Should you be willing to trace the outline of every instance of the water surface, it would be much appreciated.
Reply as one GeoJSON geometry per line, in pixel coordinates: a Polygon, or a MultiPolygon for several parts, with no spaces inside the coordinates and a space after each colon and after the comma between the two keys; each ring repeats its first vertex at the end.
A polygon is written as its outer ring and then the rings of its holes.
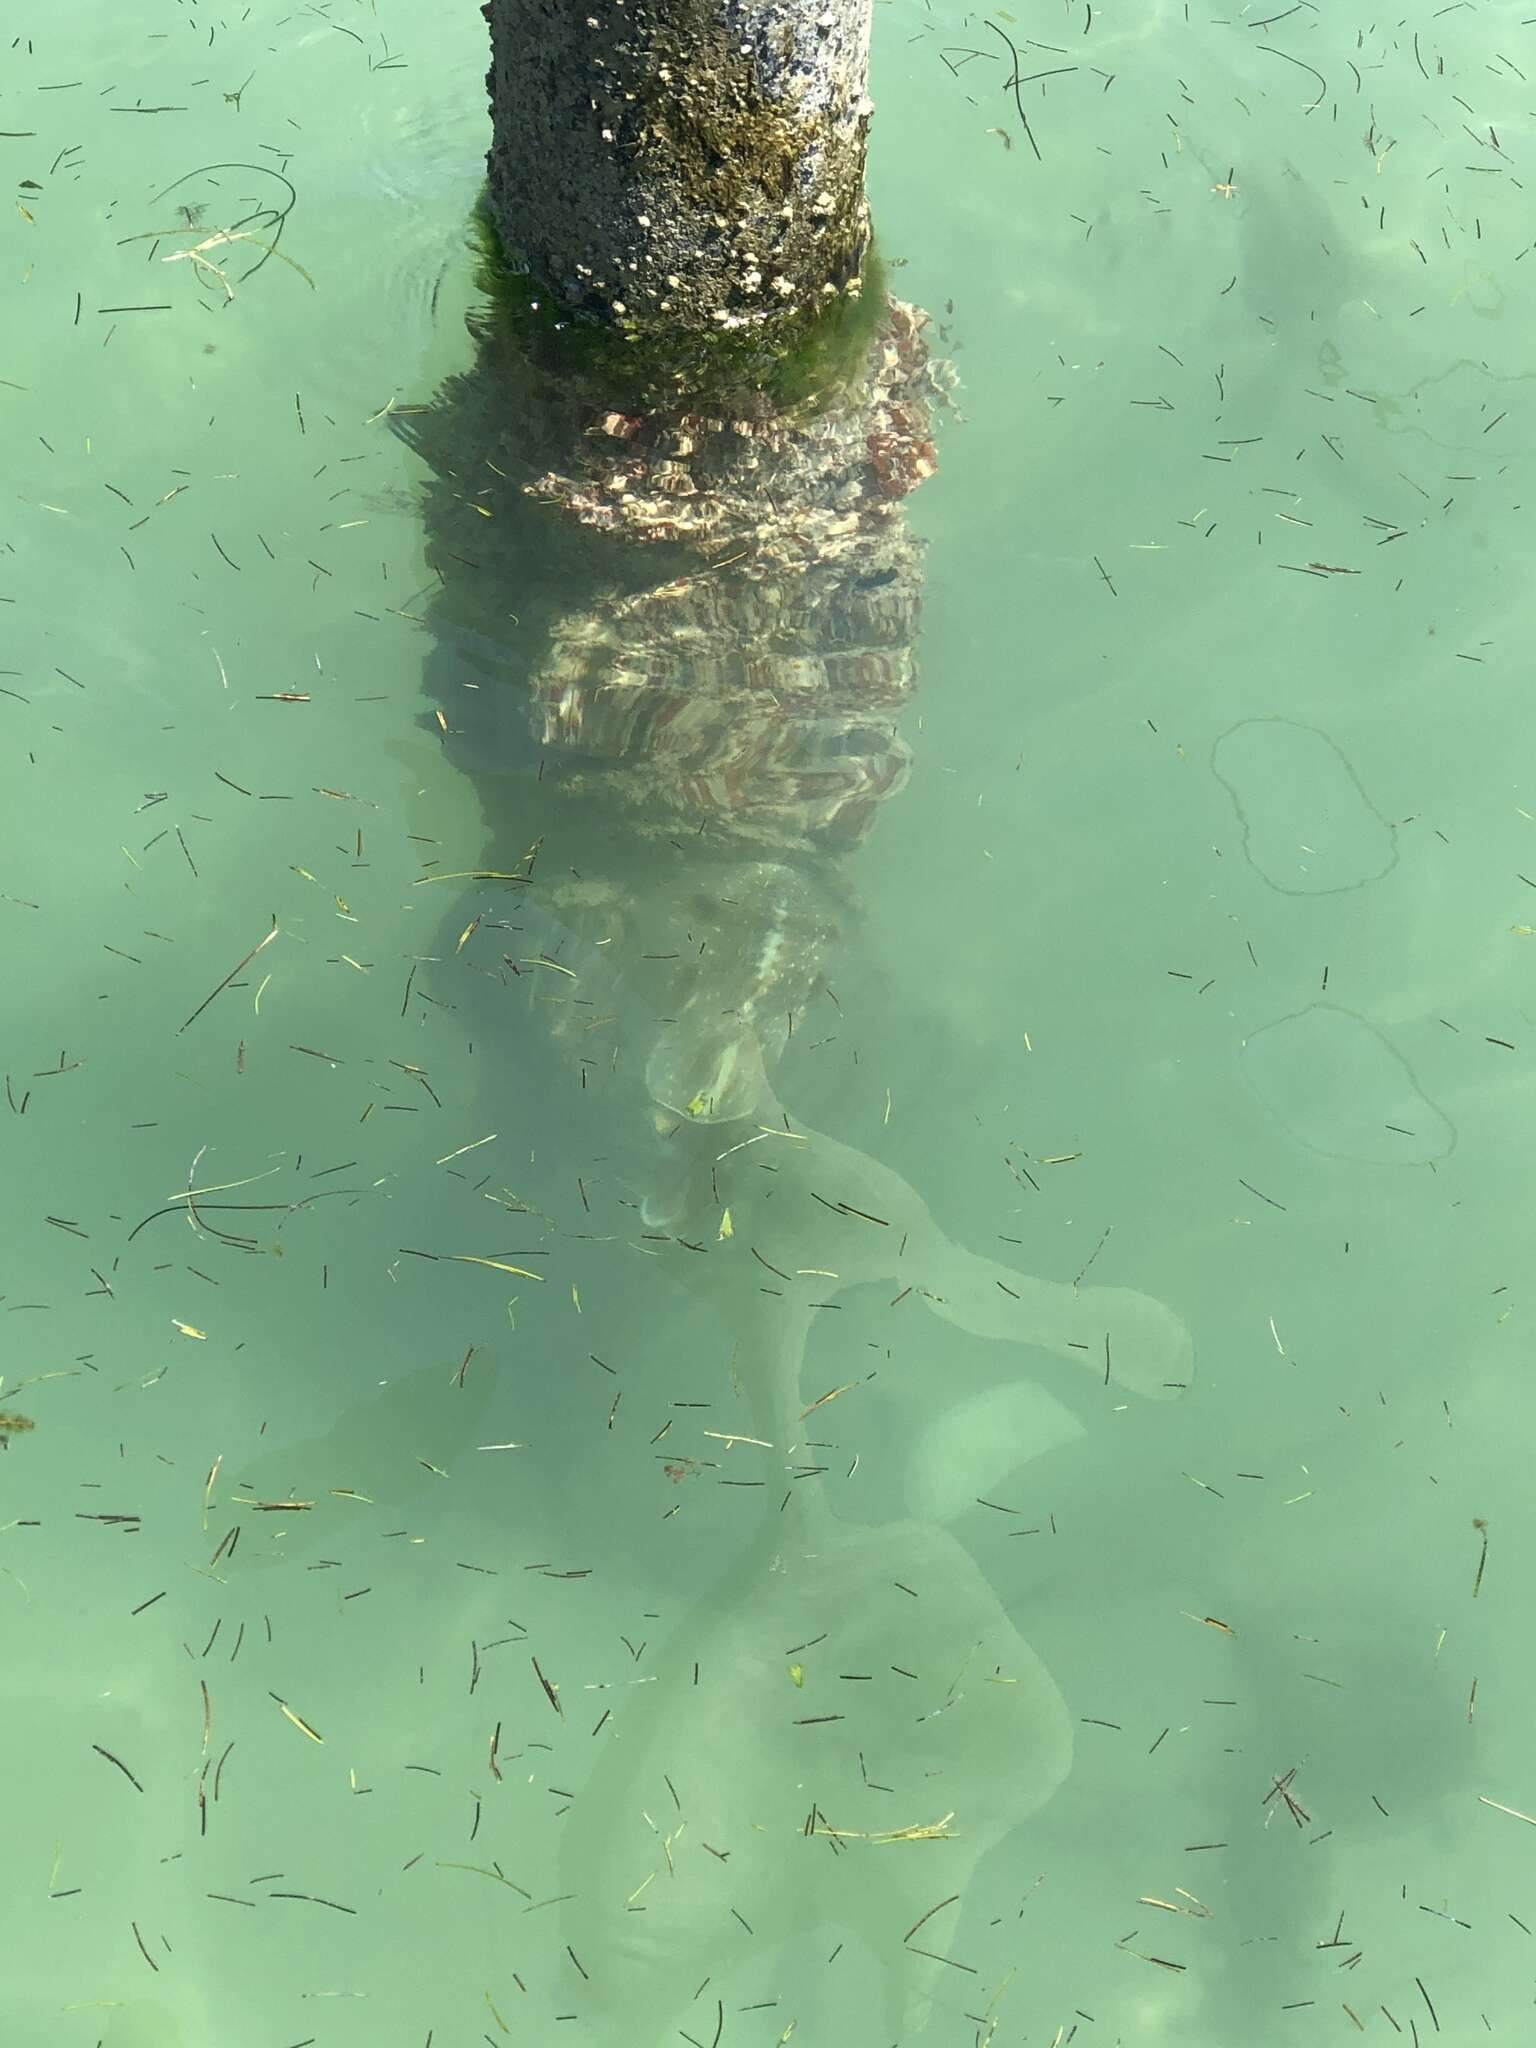
{"type": "Polygon", "coordinates": [[[792,1132],[733,1157],[695,1245],[645,1229],[648,1196],[699,1217],[642,1085],[649,998],[605,971],[603,928],[485,876],[546,833],[562,867],[625,874],[621,828],[552,822],[515,751],[524,623],[576,599],[556,585],[497,590],[495,633],[455,637],[427,562],[423,463],[391,425],[474,364],[466,222],[486,141],[477,8],[18,4],[0,69],[7,322],[0,357],[8,497],[0,531],[5,1147],[0,1408],[33,1421],[0,1458],[10,2033],[63,2048],[269,2048],[482,2040],[1124,2043],[1523,2038],[1534,1838],[1523,1616],[1535,797],[1528,781],[1531,37],[1504,3],[1358,22],[1308,6],[1221,18],[1177,4],[984,17],[910,0],[877,9],[872,197],[897,290],[930,310],[964,384],[912,522],[930,541],[911,781],[836,875],[836,941],[772,1076],[792,1132]],[[570,964],[612,1029],[585,1066],[548,965],[508,975],[505,956],[570,964]]]}

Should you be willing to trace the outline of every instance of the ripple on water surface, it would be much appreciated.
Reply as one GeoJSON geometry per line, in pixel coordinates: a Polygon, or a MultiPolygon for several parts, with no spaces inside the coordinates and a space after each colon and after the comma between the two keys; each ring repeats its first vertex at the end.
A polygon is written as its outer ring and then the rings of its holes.
{"type": "Polygon", "coordinates": [[[1364,1018],[1344,1008],[1319,1004],[1281,1019],[1252,1034],[1242,1045],[1243,1073],[1259,1099],[1298,1140],[1316,1152],[1365,1162],[1423,1164],[1447,1156],[1457,1140],[1453,1125],[1422,1092],[1408,1062],[1389,1040],[1364,1018]]]}
{"type": "Polygon", "coordinates": [[[1243,849],[1250,863],[1271,887],[1288,894],[1323,894],[1355,889],[1388,873],[1398,860],[1395,830],[1370,801],[1347,759],[1328,735],[1315,728],[1279,718],[1245,720],[1222,735],[1213,748],[1212,768],[1229,792],[1243,829],[1243,849]]]}

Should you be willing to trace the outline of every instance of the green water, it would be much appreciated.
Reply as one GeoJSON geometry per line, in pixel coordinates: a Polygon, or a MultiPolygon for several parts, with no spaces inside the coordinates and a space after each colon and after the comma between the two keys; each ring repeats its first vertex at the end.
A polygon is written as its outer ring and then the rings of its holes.
{"type": "MultiPolygon", "coordinates": [[[[1508,3],[1426,8],[1376,23],[1328,8],[878,8],[872,193],[895,288],[933,311],[964,383],[912,522],[930,541],[912,779],[837,877],[841,936],[775,1077],[794,1130],[720,1166],[734,1225],[684,1246],[643,1220],[671,1165],[634,1090],[574,1052],[560,1002],[497,969],[557,944],[538,902],[489,880],[544,831],[562,874],[585,863],[495,738],[544,589],[498,589],[495,637],[454,637],[427,566],[422,465],[390,423],[473,363],[468,213],[486,140],[479,10],[354,0],[298,9],[14,2],[0,59],[0,156],[14,191],[1,231],[0,800],[4,802],[0,1408],[33,1421],[0,1455],[3,2037],[29,2048],[452,2048],[481,2041],[749,2044],[1250,2044],[1527,2037],[1536,1895],[1536,1771],[1528,1736],[1530,1138],[1536,791],[1526,770],[1532,424],[1531,25],[1508,3]],[[803,1352],[799,1407],[776,1410],[755,1367],[803,1352]]],[[[631,857],[611,821],[591,858],[611,880],[631,857]]],[[[627,1018],[597,948],[570,957],[627,1018]]]]}

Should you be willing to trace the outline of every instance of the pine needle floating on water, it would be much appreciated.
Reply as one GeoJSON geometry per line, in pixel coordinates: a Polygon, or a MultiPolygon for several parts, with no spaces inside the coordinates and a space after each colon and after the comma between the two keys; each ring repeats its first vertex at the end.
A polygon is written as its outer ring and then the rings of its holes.
{"type": "Polygon", "coordinates": [[[861,1383],[853,1382],[832,1389],[820,1396],[802,1411],[798,1419],[803,1420],[816,1409],[837,1398],[843,1393],[851,1390],[861,1383]]]}
{"type": "Polygon", "coordinates": [[[323,1746],[325,1739],[284,1702],[279,1699],[278,1703],[284,1716],[306,1736],[312,1741],[323,1746]]]}
{"type": "Polygon", "coordinates": [[[247,965],[277,936],[279,929],[278,920],[274,915],[270,931],[247,953],[183,1023],[177,1030],[183,1032],[203,1014],[220,993],[229,986],[247,965]]]}
{"type": "MultiPolygon", "coordinates": [[[[205,255],[205,251],[242,242],[250,242],[289,265],[315,290],[315,281],[303,267],[270,242],[248,230],[227,228],[204,237],[193,247],[174,251],[160,259],[164,263],[180,260],[190,260],[201,270],[210,271],[218,278],[225,291],[227,300],[233,300],[235,293],[225,272],[205,255]]],[[[157,240],[167,235],[198,234],[200,229],[183,227],[153,231],[124,239],[128,241],[157,240]]]]}
{"type": "Polygon", "coordinates": [[[954,1838],[949,1823],[955,1818],[951,1812],[934,1824],[921,1824],[888,1831],[870,1831],[839,1829],[818,1825],[807,1831],[846,1840],[864,1840],[874,1844],[882,1844],[894,1842],[954,1838]]]}
{"type": "Polygon", "coordinates": [[[540,1281],[544,1280],[547,1276],[536,1273],[512,1263],[492,1258],[460,1254],[441,1255],[452,1262],[469,1263],[540,1281]]]}

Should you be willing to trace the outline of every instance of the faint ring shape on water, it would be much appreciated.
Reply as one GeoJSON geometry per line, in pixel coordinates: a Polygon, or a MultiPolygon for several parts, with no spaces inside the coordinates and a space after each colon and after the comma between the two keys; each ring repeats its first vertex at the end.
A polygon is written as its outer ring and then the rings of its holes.
{"type": "Polygon", "coordinates": [[[1348,1009],[1318,1003],[1256,1031],[1241,1044],[1244,1077],[1265,1107],[1306,1147],[1325,1155],[1370,1163],[1423,1165],[1446,1157],[1456,1145],[1456,1128],[1424,1094],[1408,1062],[1376,1027],[1348,1009]]]}
{"type": "Polygon", "coordinates": [[[1395,828],[1374,808],[1345,756],[1325,732],[1278,717],[1241,721],[1219,737],[1212,750],[1212,770],[1229,792],[1243,829],[1244,855],[1267,883],[1281,893],[1305,895],[1343,892],[1381,878],[1395,866],[1398,856],[1395,828]]]}

